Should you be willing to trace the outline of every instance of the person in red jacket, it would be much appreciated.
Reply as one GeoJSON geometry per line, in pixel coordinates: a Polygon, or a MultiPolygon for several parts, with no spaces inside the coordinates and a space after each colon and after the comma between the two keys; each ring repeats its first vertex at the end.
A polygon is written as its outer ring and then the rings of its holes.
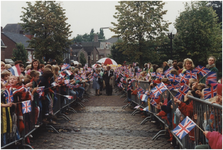
{"type": "Polygon", "coordinates": [[[211,131],[205,131],[203,132],[205,136],[208,140],[208,144],[210,145],[211,149],[222,149],[222,136],[219,132],[215,131],[209,132],[211,131]]]}

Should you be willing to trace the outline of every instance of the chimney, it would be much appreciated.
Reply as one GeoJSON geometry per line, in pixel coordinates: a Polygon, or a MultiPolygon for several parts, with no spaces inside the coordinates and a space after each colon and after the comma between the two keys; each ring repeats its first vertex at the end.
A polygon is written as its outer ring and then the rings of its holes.
{"type": "Polygon", "coordinates": [[[20,34],[24,35],[23,34],[25,33],[21,30],[20,29],[20,34]]]}
{"type": "Polygon", "coordinates": [[[98,42],[98,35],[96,34],[94,34],[94,42],[98,42]]]}

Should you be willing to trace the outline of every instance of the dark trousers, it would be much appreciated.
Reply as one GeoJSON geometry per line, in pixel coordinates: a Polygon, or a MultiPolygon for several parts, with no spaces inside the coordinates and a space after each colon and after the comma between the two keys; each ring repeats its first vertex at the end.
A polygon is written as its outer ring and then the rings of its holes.
{"type": "Polygon", "coordinates": [[[109,82],[105,82],[106,86],[106,94],[108,95],[112,95],[112,87],[113,86],[109,85],[109,82]]]}

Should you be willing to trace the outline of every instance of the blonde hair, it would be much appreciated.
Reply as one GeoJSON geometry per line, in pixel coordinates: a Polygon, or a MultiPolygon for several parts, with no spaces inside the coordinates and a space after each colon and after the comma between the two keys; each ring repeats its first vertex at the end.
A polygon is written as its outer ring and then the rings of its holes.
{"type": "Polygon", "coordinates": [[[3,64],[5,68],[5,64],[2,60],[1,63],[1,67],[3,64]]]}
{"type": "Polygon", "coordinates": [[[25,70],[28,71],[30,68],[31,70],[31,64],[30,64],[26,66],[25,70]]]}
{"type": "Polygon", "coordinates": [[[193,62],[192,59],[188,58],[186,58],[185,60],[184,58],[183,67],[185,70],[186,63],[187,61],[191,63],[192,63],[192,69],[194,69],[194,67],[195,67],[193,62]]]}
{"type": "Polygon", "coordinates": [[[7,70],[12,67],[10,64],[5,64],[5,69],[7,70]]]}
{"type": "Polygon", "coordinates": [[[159,72],[161,69],[163,72],[163,68],[157,68],[156,73],[160,73],[159,72]]]}

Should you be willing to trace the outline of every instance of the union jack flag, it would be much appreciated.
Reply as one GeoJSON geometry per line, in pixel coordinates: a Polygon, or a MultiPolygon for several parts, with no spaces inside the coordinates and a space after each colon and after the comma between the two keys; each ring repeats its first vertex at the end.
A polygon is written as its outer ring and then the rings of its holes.
{"type": "Polygon", "coordinates": [[[196,73],[202,76],[206,75],[210,70],[200,65],[198,65],[194,70],[198,72],[196,73]]]}
{"type": "Polygon", "coordinates": [[[150,104],[154,106],[157,106],[157,104],[153,98],[150,100],[150,104]]]}
{"type": "Polygon", "coordinates": [[[74,97],[69,95],[65,95],[63,96],[69,99],[72,99],[74,97]]]}
{"type": "Polygon", "coordinates": [[[13,91],[10,87],[8,90],[7,88],[4,92],[7,104],[8,103],[9,103],[14,101],[13,96],[13,91]]]}
{"type": "Polygon", "coordinates": [[[69,70],[65,70],[65,72],[68,76],[72,75],[72,72],[69,70]]]}
{"type": "Polygon", "coordinates": [[[20,93],[25,91],[25,87],[23,86],[21,86],[21,87],[13,91],[13,94],[20,93]]]}
{"type": "Polygon", "coordinates": [[[188,87],[185,83],[181,88],[180,90],[179,88],[179,90],[175,97],[180,100],[182,100],[184,98],[184,94],[185,96],[186,94],[189,90],[189,85],[188,87]]]}
{"type": "Polygon", "coordinates": [[[197,78],[197,72],[196,71],[186,70],[186,75],[190,78],[198,79],[197,78]]]}
{"type": "Polygon", "coordinates": [[[64,78],[66,74],[62,72],[59,74],[59,77],[64,78]]]}
{"type": "Polygon", "coordinates": [[[212,86],[209,88],[204,89],[204,99],[208,99],[213,97],[217,95],[217,88],[218,84],[217,84],[213,86],[212,86]]]}
{"type": "Polygon", "coordinates": [[[70,64],[64,63],[61,68],[62,71],[69,68],[70,66],[70,64]]]}
{"type": "Polygon", "coordinates": [[[149,109],[148,106],[144,108],[143,107],[143,111],[147,111],[148,113],[149,109]]]}
{"type": "Polygon", "coordinates": [[[186,135],[194,128],[196,124],[187,116],[186,117],[173,131],[174,134],[176,135],[181,139],[186,135]]]}
{"type": "Polygon", "coordinates": [[[28,101],[26,101],[22,102],[22,110],[23,114],[31,112],[31,104],[29,99],[28,101]]]}
{"type": "Polygon", "coordinates": [[[176,88],[175,87],[173,84],[169,84],[168,86],[167,84],[167,87],[170,91],[176,88]]]}
{"type": "Polygon", "coordinates": [[[123,86],[121,82],[119,82],[118,85],[118,87],[122,87],[123,89],[123,86]]]}
{"type": "Polygon", "coordinates": [[[64,78],[60,76],[56,79],[59,81],[60,81],[64,78]]]}
{"type": "Polygon", "coordinates": [[[44,90],[45,86],[42,86],[37,88],[37,93],[39,94],[39,98],[44,95],[44,90]]]}
{"type": "Polygon", "coordinates": [[[50,84],[53,86],[55,86],[60,85],[58,83],[54,82],[50,84]]]}
{"type": "Polygon", "coordinates": [[[140,77],[140,73],[138,71],[136,74],[137,79],[138,78],[140,77]]]}
{"type": "Polygon", "coordinates": [[[164,73],[167,77],[170,72],[172,68],[172,67],[168,68],[164,73]]]}
{"type": "Polygon", "coordinates": [[[153,93],[154,97],[158,97],[160,94],[166,90],[167,90],[167,88],[163,82],[161,82],[161,83],[154,87],[151,91],[151,96],[153,93]]]}
{"type": "Polygon", "coordinates": [[[84,81],[86,79],[86,75],[84,74],[82,74],[81,77],[84,81]]]}
{"type": "MultiPolygon", "coordinates": [[[[79,75],[75,75],[74,78],[76,80],[81,80],[81,77],[79,75]]],[[[96,74],[95,72],[94,76],[96,74]]]]}
{"type": "Polygon", "coordinates": [[[142,94],[145,93],[144,89],[142,87],[138,87],[137,89],[138,93],[142,94]]]}
{"type": "Polygon", "coordinates": [[[134,77],[134,72],[130,72],[129,75],[130,77],[134,77]]]}
{"type": "Polygon", "coordinates": [[[122,78],[124,77],[120,78],[120,81],[123,82],[124,78],[122,78]]]}
{"type": "Polygon", "coordinates": [[[151,76],[154,77],[156,77],[156,73],[155,72],[151,72],[151,76]]]}
{"type": "Polygon", "coordinates": [[[180,78],[180,82],[187,83],[188,82],[190,77],[185,74],[181,73],[179,74],[180,78]]]}
{"type": "Polygon", "coordinates": [[[164,78],[164,75],[163,75],[159,73],[158,72],[156,76],[159,80],[160,79],[164,78]]]}
{"type": "Polygon", "coordinates": [[[178,82],[177,84],[174,84],[174,88],[177,89],[181,88],[181,86],[178,82]]]}
{"type": "Polygon", "coordinates": [[[140,68],[139,67],[138,72],[141,72],[143,70],[140,68]]]}
{"type": "MultiPolygon", "coordinates": [[[[130,84],[128,84],[128,88],[127,88],[127,91],[131,90],[132,89],[132,86],[131,83],[130,84]]],[[[131,81],[130,81],[131,82],[131,81]]]]}
{"type": "Polygon", "coordinates": [[[65,85],[66,84],[69,84],[70,82],[70,80],[68,79],[66,80],[64,80],[65,85]]]}
{"type": "Polygon", "coordinates": [[[169,81],[176,82],[180,83],[178,82],[180,82],[180,77],[177,75],[173,74],[169,74],[168,77],[169,81]]]}
{"type": "Polygon", "coordinates": [[[217,83],[217,74],[214,72],[209,72],[209,73],[206,80],[206,84],[217,83]]]}

